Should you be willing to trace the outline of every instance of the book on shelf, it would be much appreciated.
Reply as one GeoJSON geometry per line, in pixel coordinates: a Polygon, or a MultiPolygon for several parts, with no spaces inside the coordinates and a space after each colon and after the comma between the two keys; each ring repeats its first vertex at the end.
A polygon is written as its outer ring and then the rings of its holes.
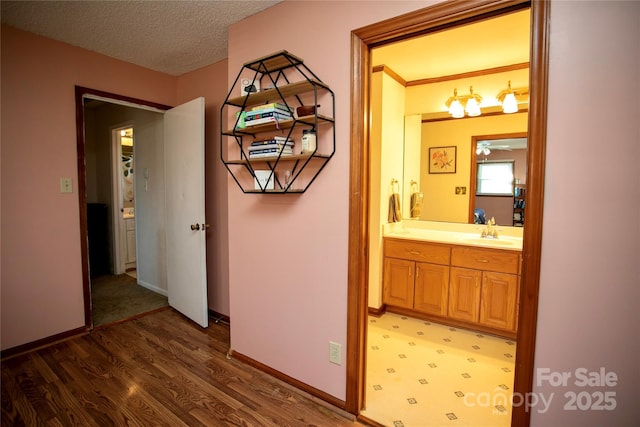
{"type": "Polygon", "coordinates": [[[270,158],[275,157],[283,157],[292,156],[294,153],[291,151],[277,151],[273,152],[267,152],[255,153],[253,152],[248,155],[249,159],[265,158],[268,157],[270,158]]]}
{"type": "Polygon", "coordinates": [[[262,149],[250,150],[249,153],[250,155],[267,153],[276,154],[280,153],[280,152],[292,154],[293,153],[293,149],[289,147],[284,147],[278,148],[275,147],[271,148],[266,148],[262,149]]]}
{"type": "Polygon", "coordinates": [[[293,146],[275,145],[267,145],[269,146],[257,147],[248,147],[248,151],[251,155],[251,153],[270,152],[278,152],[282,151],[289,152],[293,151],[293,146]]]}
{"type": "Polygon", "coordinates": [[[274,117],[268,117],[260,118],[253,120],[245,120],[245,125],[246,127],[270,123],[276,123],[284,121],[292,120],[293,118],[289,116],[287,117],[278,115],[274,117]]]}
{"type": "Polygon", "coordinates": [[[270,139],[268,140],[258,141],[252,142],[250,147],[247,148],[250,150],[264,148],[278,147],[279,148],[283,146],[292,147],[294,146],[294,141],[290,139],[286,139],[282,140],[278,139],[270,139]]]}
{"type": "Polygon", "coordinates": [[[251,156],[255,154],[262,154],[266,153],[277,154],[282,153],[289,154],[293,154],[293,148],[288,148],[285,147],[281,148],[267,148],[263,150],[251,150],[249,151],[249,155],[251,156]]]}
{"type": "Polygon", "coordinates": [[[251,108],[251,112],[263,110],[268,111],[280,111],[286,113],[292,114],[294,110],[293,108],[281,103],[275,102],[271,103],[265,104],[255,106],[251,108]]]}
{"type": "Polygon", "coordinates": [[[270,117],[277,117],[281,119],[289,119],[293,117],[290,113],[275,111],[271,111],[259,110],[257,111],[252,111],[246,112],[245,117],[245,122],[258,119],[270,117]]]}
{"type": "Polygon", "coordinates": [[[266,143],[276,142],[281,143],[289,142],[293,143],[294,141],[292,138],[279,136],[274,136],[264,140],[256,141],[252,142],[252,145],[258,145],[266,143]]]}

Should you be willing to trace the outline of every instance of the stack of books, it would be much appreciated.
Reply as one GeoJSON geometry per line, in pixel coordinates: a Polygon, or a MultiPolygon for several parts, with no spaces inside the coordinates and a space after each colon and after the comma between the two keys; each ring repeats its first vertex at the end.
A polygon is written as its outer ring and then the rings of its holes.
{"type": "Polygon", "coordinates": [[[289,156],[293,155],[294,141],[290,138],[275,136],[273,138],[266,140],[253,142],[248,149],[250,159],[254,159],[266,157],[289,156]]]}
{"type": "Polygon", "coordinates": [[[244,123],[246,127],[269,123],[276,123],[282,121],[293,119],[293,112],[287,105],[275,102],[277,103],[272,103],[253,107],[253,109],[245,112],[244,123]]]}

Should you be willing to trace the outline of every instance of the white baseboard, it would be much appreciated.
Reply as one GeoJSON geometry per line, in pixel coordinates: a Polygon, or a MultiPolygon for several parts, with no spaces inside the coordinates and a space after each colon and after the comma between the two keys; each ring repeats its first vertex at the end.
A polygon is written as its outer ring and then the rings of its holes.
{"type": "Polygon", "coordinates": [[[139,279],[137,283],[141,286],[146,288],[152,291],[162,295],[168,297],[168,293],[166,289],[162,289],[156,286],[145,282],[140,280],[139,279]]]}

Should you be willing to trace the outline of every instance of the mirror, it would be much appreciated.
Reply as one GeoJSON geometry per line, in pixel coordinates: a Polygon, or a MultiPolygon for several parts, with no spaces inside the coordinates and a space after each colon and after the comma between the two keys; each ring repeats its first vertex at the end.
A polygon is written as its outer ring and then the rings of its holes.
{"type": "MultiPolygon", "coordinates": [[[[480,160],[487,162],[500,153],[513,155],[515,178],[524,183],[526,167],[526,147],[511,147],[509,139],[526,137],[528,121],[529,45],[529,10],[524,10],[469,25],[406,40],[371,50],[374,74],[379,69],[388,79],[381,78],[382,105],[404,102],[404,127],[402,180],[402,218],[461,223],[474,223],[474,207],[483,208],[489,217],[494,216],[499,225],[523,225],[523,221],[514,222],[514,196],[476,196],[477,148],[478,141],[489,141],[500,149],[489,150],[492,155],[480,155],[480,160]],[[475,95],[479,95],[480,116],[470,117],[466,111],[463,118],[452,118],[448,108],[455,93],[464,105],[475,95]],[[518,112],[504,113],[502,102],[509,87],[515,92],[518,112]],[[511,206],[510,215],[504,206],[511,206]],[[422,204],[416,208],[415,203],[420,200],[422,204]],[[428,52],[417,56],[415,52],[428,52]],[[427,58],[439,58],[435,62],[427,58]],[[394,84],[402,89],[394,89],[394,84]]],[[[391,122],[383,115],[385,125],[391,122]]]]}
{"type": "MultiPolygon", "coordinates": [[[[484,209],[486,218],[494,217],[499,226],[523,225],[523,222],[513,223],[513,195],[477,195],[477,162],[513,162],[514,179],[523,184],[526,178],[526,138],[527,112],[508,115],[499,115],[470,119],[425,122],[421,119],[418,132],[405,131],[404,176],[403,217],[420,220],[466,223],[474,223],[474,208],[484,209]],[[422,194],[422,206],[415,210],[420,215],[411,215],[412,200],[417,200],[416,194],[422,194]],[[450,164],[449,169],[440,167],[443,159],[450,164]],[[484,148],[478,155],[478,147],[484,148]]],[[[415,126],[416,118],[405,120],[405,126],[415,126]]]]}
{"type": "Polygon", "coordinates": [[[469,222],[484,224],[489,218],[494,218],[497,225],[508,226],[524,226],[525,214],[524,197],[526,189],[527,157],[527,133],[517,133],[513,134],[482,136],[472,138],[472,149],[469,216],[469,222]]]}

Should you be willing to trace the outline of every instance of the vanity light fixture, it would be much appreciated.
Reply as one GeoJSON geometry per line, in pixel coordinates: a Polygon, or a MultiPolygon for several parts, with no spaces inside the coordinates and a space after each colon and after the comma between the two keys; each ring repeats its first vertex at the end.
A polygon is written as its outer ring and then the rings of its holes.
{"type": "Polygon", "coordinates": [[[518,103],[518,98],[523,98],[528,96],[528,88],[521,88],[511,89],[511,80],[508,83],[508,88],[500,92],[497,96],[498,101],[502,104],[503,112],[507,114],[519,112],[518,103]]]}
{"type": "Polygon", "coordinates": [[[457,87],[454,91],[454,95],[447,100],[446,105],[448,108],[448,113],[454,118],[460,118],[464,117],[464,108],[461,103],[457,93],[457,87]]]}
{"type": "Polygon", "coordinates": [[[466,106],[466,110],[467,114],[471,117],[475,117],[481,115],[480,103],[482,100],[481,96],[473,93],[473,88],[471,85],[470,90],[470,94],[466,106]]]}
{"type": "Polygon", "coordinates": [[[454,95],[445,102],[448,109],[448,113],[454,118],[463,118],[466,110],[467,115],[471,117],[479,116],[481,112],[479,104],[482,100],[481,96],[473,93],[473,87],[470,87],[470,94],[466,95],[458,96],[457,89],[454,89],[454,95]]]}

